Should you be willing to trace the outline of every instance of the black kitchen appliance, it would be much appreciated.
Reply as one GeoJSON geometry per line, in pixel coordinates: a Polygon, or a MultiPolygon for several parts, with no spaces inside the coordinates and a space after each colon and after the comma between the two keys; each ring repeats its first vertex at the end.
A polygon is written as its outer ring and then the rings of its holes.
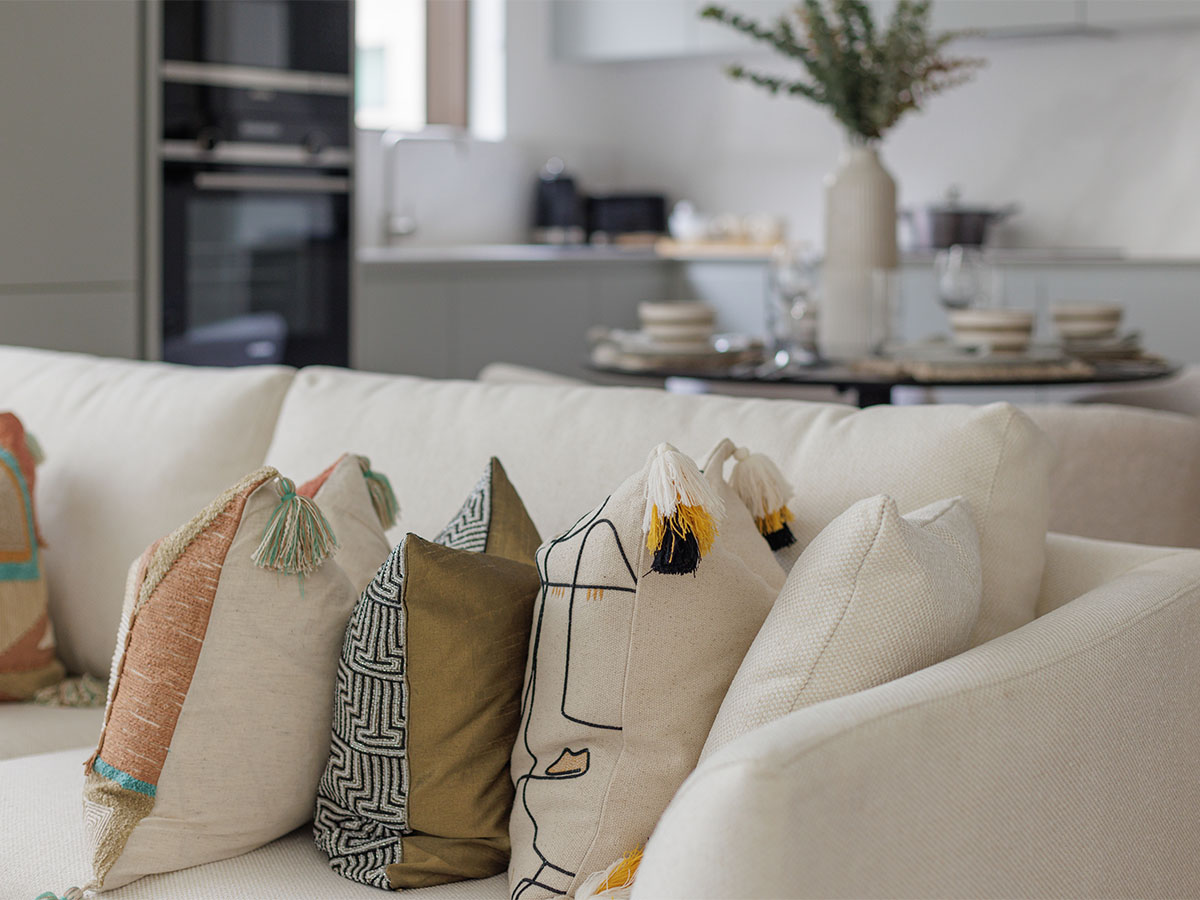
{"type": "Polygon", "coordinates": [[[349,364],[349,334],[353,104],[349,0],[168,0],[163,5],[160,168],[161,178],[161,350],[163,359],[183,363],[221,365],[278,362],[294,365],[349,364]]]}
{"type": "Polygon", "coordinates": [[[615,193],[590,196],[587,200],[587,226],[590,240],[595,243],[650,243],[666,232],[666,200],[663,194],[615,193]]]}
{"type": "Polygon", "coordinates": [[[564,162],[555,156],[547,162],[539,174],[535,197],[534,227],[532,236],[534,243],[557,244],[579,244],[585,241],[585,214],[583,197],[579,193],[574,178],[564,171],[564,162]]]}

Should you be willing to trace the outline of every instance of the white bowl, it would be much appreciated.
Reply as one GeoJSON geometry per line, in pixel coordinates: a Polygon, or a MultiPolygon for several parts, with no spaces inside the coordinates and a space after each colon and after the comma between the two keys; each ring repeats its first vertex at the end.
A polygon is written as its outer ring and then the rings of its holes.
{"type": "Polygon", "coordinates": [[[999,309],[965,309],[949,311],[949,316],[956,343],[962,346],[981,346],[996,350],[1012,352],[1025,349],[1030,342],[1034,321],[1034,314],[1030,311],[999,309]]]}
{"type": "Polygon", "coordinates": [[[714,326],[712,322],[704,324],[662,324],[649,322],[643,324],[642,331],[652,339],[661,342],[705,342],[709,341],[714,331],[714,326]]]}
{"type": "Polygon", "coordinates": [[[1053,305],[1052,311],[1055,327],[1061,337],[1066,340],[1093,340],[1113,337],[1118,330],[1124,309],[1119,304],[1101,303],[1065,303],[1053,305]]]}
{"type": "Polygon", "coordinates": [[[638,309],[639,319],[643,324],[688,325],[712,324],[715,320],[715,310],[709,305],[701,301],[684,301],[646,301],[639,304],[638,309]]]}

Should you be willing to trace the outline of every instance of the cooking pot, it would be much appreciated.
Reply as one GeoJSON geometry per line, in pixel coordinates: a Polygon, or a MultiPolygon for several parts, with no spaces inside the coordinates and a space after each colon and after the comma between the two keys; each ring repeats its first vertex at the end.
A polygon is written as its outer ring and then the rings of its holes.
{"type": "Polygon", "coordinates": [[[901,210],[901,215],[911,229],[913,249],[944,249],[955,245],[968,246],[981,246],[985,243],[988,231],[991,225],[1017,212],[1018,207],[1014,204],[998,208],[973,207],[962,205],[960,201],[960,193],[957,188],[951,188],[942,203],[901,210]]]}

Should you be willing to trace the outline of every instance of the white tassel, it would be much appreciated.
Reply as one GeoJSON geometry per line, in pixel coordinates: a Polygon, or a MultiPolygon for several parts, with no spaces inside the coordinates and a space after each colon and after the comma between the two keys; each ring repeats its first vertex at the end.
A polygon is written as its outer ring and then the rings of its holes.
{"type": "Polygon", "coordinates": [[[787,504],[794,495],[794,490],[780,470],[770,458],[762,454],[753,454],[746,448],[738,448],[733,455],[737,461],[731,474],[730,485],[749,510],[761,532],[775,551],[796,542],[787,523],[794,518],[787,504]]]}
{"type": "Polygon", "coordinates": [[[605,900],[630,900],[636,873],[642,857],[641,849],[632,852],[601,871],[592,874],[586,878],[574,895],[575,900],[591,900],[596,897],[605,900]]]}

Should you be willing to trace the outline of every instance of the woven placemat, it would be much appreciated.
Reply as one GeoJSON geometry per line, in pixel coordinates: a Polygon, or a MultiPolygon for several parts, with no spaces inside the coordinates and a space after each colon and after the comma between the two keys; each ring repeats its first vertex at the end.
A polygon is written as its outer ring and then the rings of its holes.
{"type": "Polygon", "coordinates": [[[860,374],[900,378],[907,377],[921,382],[994,381],[1028,381],[1032,382],[1091,378],[1095,373],[1095,366],[1076,359],[1052,360],[988,360],[950,361],[883,359],[863,359],[851,364],[852,369],[860,374]]]}

